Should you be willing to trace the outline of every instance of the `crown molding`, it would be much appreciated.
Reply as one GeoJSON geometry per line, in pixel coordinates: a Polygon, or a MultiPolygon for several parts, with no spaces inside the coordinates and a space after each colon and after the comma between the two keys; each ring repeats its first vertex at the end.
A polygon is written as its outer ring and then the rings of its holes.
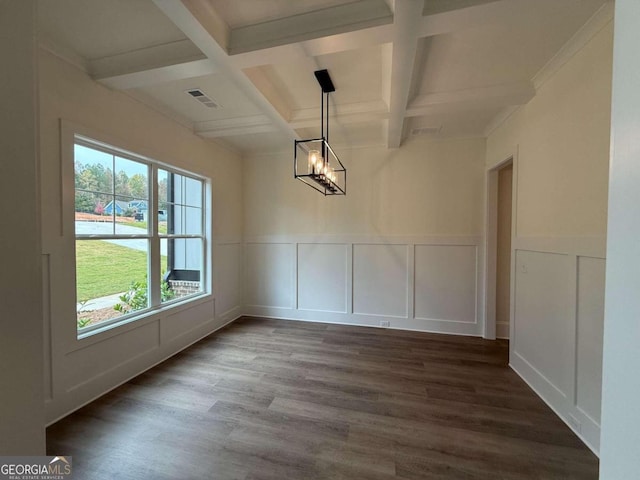
{"type": "Polygon", "coordinates": [[[613,20],[614,16],[614,2],[609,0],[568,40],[565,44],[542,68],[532,79],[533,86],[537,90],[552,77],[578,52],[587,45],[592,38],[613,20]]]}
{"type": "Polygon", "coordinates": [[[50,38],[40,33],[38,37],[38,44],[39,48],[59,58],[65,62],[77,68],[87,74],[90,73],[89,62],[83,57],[70,48],[64,47],[50,39],[50,38]]]}
{"type": "Polygon", "coordinates": [[[523,105],[513,105],[506,107],[493,118],[485,128],[483,135],[486,139],[505,122],[509,118],[519,110],[523,105]]]}

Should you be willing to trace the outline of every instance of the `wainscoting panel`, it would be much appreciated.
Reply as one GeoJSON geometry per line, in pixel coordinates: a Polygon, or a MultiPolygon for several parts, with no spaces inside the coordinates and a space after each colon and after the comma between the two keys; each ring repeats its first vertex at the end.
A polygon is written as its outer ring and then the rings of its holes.
{"type": "Polygon", "coordinates": [[[245,304],[252,306],[288,309],[294,308],[293,301],[294,297],[293,286],[293,254],[295,245],[288,243],[247,243],[245,247],[245,304]]]}
{"type": "Polygon", "coordinates": [[[231,243],[219,244],[215,246],[214,255],[214,260],[216,275],[216,281],[214,284],[214,295],[216,298],[216,315],[221,317],[242,304],[242,250],[243,246],[241,242],[231,243]]]}
{"type": "Polygon", "coordinates": [[[168,315],[160,320],[160,340],[162,345],[179,340],[185,335],[189,334],[200,326],[214,319],[214,301],[207,301],[184,310],[168,315]]]}
{"type": "Polygon", "coordinates": [[[476,246],[415,245],[415,318],[427,320],[437,319],[451,321],[476,323],[477,287],[477,250],[476,246]]]}
{"type": "Polygon", "coordinates": [[[159,348],[160,343],[158,322],[152,322],[129,331],[126,335],[118,335],[85,348],[74,351],[68,354],[65,359],[65,378],[68,391],[76,389],[89,382],[94,382],[101,376],[105,374],[108,370],[117,368],[152,350],[159,348]],[[107,370],[106,365],[110,365],[107,370]]]}
{"type": "Polygon", "coordinates": [[[599,450],[602,371],[602,341],[604,312],[605,256],[605,242],[603,237],[579,237],[573,238],[533,237],[525,238],[517,237],[514,242],[515,262],[513,269],[515,297],[510,365],[597,455],[599,450]]]}
{"type": "Polygon", "coordinates": [[[347,324],[466,335],[481,335],[483,321],[476,306],[481,303],[478,280],[481,276],[478,255],[481,238],[476,236],[443,236],[309,235],[272,235],[245,239],[245,295],[243,313],[247,315],[347,324]]]}
{"type": "Polygon", "coordinates": [[[297,247],[297,271],[298,309],[303,310],[320,311],[342,313],[347,313],[347,244],[310,244],[300,243],[297,247]]]}
{"type": "Polygon", "coordinates": [[[601,395],[603,326],[604,310],[605,260],[597,258],[578,257],[578,298],[577,309],[578,317],[577,340],[577,406],[596,423],[600,425],[601,395]]]}
{"type": "Polygon", "coordinates": [[[353,313],[358,314],[394,317],[406,318],[408,314],[408,258],[407,245],[363,244],[353,245],[353,313]]]}
{"type": "Polygon", "coordinates": [[[573,383],[572,375],[573,361],[570,346],[574,341],[572,335],[573,329],[572,322],[567,322],[570,306],[568,276],[569,258],[565,255],[526,251],[518,251],[516,257],[516,279],[514,344],[513,348],[515,352],[538,370],[541,375],[566,397],[570,396],[573,383]]]}

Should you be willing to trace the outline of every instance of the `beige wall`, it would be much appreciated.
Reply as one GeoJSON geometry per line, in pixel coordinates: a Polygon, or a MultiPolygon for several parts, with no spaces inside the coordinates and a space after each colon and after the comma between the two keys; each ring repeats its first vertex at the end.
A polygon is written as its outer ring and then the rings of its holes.
{"type": "Polygon", "coordinates": [[[244,182],[245,202],[245,232],[247,236],[278,234],[359,234],[382,235],[477,235],[481,233],[483,171],[485,139],[467,139],[443,141],[433,141],[418,138],[410,140],[400,148],[391,150],[381,147],[353,149],[336,149],[348,172],[348,196],[326,198],[293,178],[291,154],[246,158],[244,182]]]}
{"type": "Polygon", "coordinates": [[[45,51],[41,51],[39,57],[41,110],[40,114],[42,222],[43,251],[47,256],[46,287],[52,294],[45,313],[46,347],[50,349],[46,376],[47,422],[52,421],[184,347],[240,313],[241,289],[240,285],[242,225],[242,162],[238,156],[195,135],[190,131],[120,92],[113,91],[93,81],[83,72],[45,51]],[[213,293],[188,307],[175,307],[164,312],[155,313],[141,320],[80,340],[76,339],[75,302],[73,208],[73,177],[63,172],[73,172],[70,143],[66,131],[80,127],[83,133],[131,151],[211,178],[213,202],[213,293]]]}
{"type": "Polygon", "coordinates": [[[487,138],[487,168],[513,155],[515,159],[514,176],[514,194],[516,198],[514,253],[514,331],[511,335],[510,364],[597,453],[599,447],[605,268],[605,251],[609,158],[612,58],[612,22],[591,36],[589,41],[538,89],[535,98],[517,111],[487,138]]]}
{"type": "Polygon", "coordinates": [[[35,34],[36,6],[33,0],[20,2],[0,2],[0,57],[2,61],[0,72],[0,194],[0,217],[3,222],[0,235],[0,256],[4,273],[0,278],[0,455],[44,455],[45,449],[43,394],[43,371],[42,292],[41,271],[37,157],[37,99],[33,94],[37,87],[37,70],[35,34]]]}
{"type": "Polygon", "coordinates": [[[606,235],[608,164],[612,58],[612,24],[610,23],[538,90],[534,99],[522,107],[487,138],[487,162],[489,166],[504,160],[514,153],[516,146],[519,159],[517,234],[524,236],[539,236],[606,235]]]}

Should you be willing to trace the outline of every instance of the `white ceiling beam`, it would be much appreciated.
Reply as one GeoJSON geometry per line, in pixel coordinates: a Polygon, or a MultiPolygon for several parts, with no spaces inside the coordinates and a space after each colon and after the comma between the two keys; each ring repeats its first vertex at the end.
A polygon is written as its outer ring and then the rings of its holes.
{"type": "Polygon", "coordinates": [[[153,0],[155,5],[172,20],[177,27],[220,69],[220,73],[229,77],[235,84],[273,123],[278,129],[292,139],[296,139],[297,135],[280,113],[263,95],[260,91],[242,71],[230,61],[225,49],[217,42],[212,33],[204,27],[212,23],[211,19],[207,17],[207,12],[197,10],[193,11],[186,6],[192,2],[187,2],[172,0],[153,0]]]}
{"type": "Polygon", "coordinates": [[[228,51],[230,55],[282,45],[289,44],[385,24],[390,24],[393,20],[393,15],[384,0],[359,0],[348,3],[288,17],[232,29],[228,51]]]}
{"type": "Polygon", "coordinates": [[[469,7],[494,2],[498,0],[427,0],[423,10],[423,15],[430,15],[469,7]]]}
{"type": "Polygon", "coordinates": [[[234,55],[230,57],[232,63],[239,68],[247,68],[271,64],[276,65],[282,63],[293,62],[311,57],[370,47],[390,43],[392,39],[393,28],[391,24],[322,37],[297,43],[278,46],[234,55]]]}
{"type": "Polygon", "coordinates": [[[101,83],[113,89],[122,90],[152,86],[161,84],[167,82],[213,74],[217,72],[217,67],[207,58],[204,59],[181,63],[135,72],[95,79],[101,83]]]}
{"type": "Polygon", "coordinates": [[[279,131],[270,123],[266,125],[260,125],[237,127],[230,127],[219,130],[213,130],[195,131],[195,133],[203,137],[210,138],[222,138],[232,136],[251,135],[263,133],[273,133],[279,131]]]}
{"type": "Polygon", "coordinates": [[[412,81],[417,49],[417,33],[420,27],[422,16],[423,2],[412,0],[395,0],[395,8],[391,73],[388,135],[387,144],[389,148],[398,148],[402,141],[407,104],[412,81]]]}
{"type": "MultiPolygon", "coordinates": [[[[231,55],[231,60],[236,67],[242,68],[296,61],[311,56],[319,56],[391,43],[393,39],[393,23],[338,34],[328,35],[294,44],[286,44],[238,54],[231,55]]],[[[497,0],[491,3],[468,7],[460,11],[456,10],[423,17],[421,12],[417,13],[414,19],[420,23],[415,35],[416,38],[456,32],[466,29],[507,20],[509,16],[518,15],[525,8],[534,8],[536,3],[529,0],[497,0]],[[503,13],[505,7],[508,11],[508,16],[503,13]]],[[[424,4],[419,0],[411,0],[411,3],[424,4]]],[[[393,0],[394,10],[396,1],[393,0]]]]}
{"type": "Polygon", "coordinates": [[[526,104],[535,96],[535,89],[532,82],[517,82],[517,83],[461,90],[450,92],[443,92],[419,95],[407,106],[406,117],[414,117],[446,112],[450,112],[457,107],[463,109],[489,107],[503,107],[526,104]]]}
{"type": "MultiPolygon", "coordinates": [[[[385,119],[389,116],[387,106],[383,100],[345,104],[332,106],[330,113],[330,118],[341,124],[364,123],[385,119]]],[[[296,129],[301,128],[320,127],[321,108],[306,108],[293,111],[290,122],[291,127],[296,129]]]]}
{"type": "Polygon", "coordinates": [[[97,80],[105,78],[169,66],[181,63],[196,61],[206,58],[202,52],[188,39],[139,49],[111,56],[95,59],[89,61],[89,71],[92,77],[97,80]]]}
{"type": "MultiPolygon", "coordinates": [[[[86,65],[86,69],[92,73],[95,79],[115,89],[138,88],[175,80],[214,73],[214,64],[203,59],[186,39],[175,44],[162,45],[94,61],[86,65]]],[[[393,25],[386,24],[337,34],[330,34],[297,43],[291,43],[230,56],[230,63],[239,70],[262,65],[296,61],[305,58],[379,45],[392,44],[393,25]]],[[[420,18],[419,37],[453,32],[491,21],[497,21],[495,16],[505,9],[503,4],[515,0],[498,0],[489,5],[482,5],[420,18]]],[[[207,31],[223,49],[227,48],[231,31],[209,2],[187,0],[184,5],[200,20],[207,31]]],[[[387,76],[390,77],[391,69],[386,68],[387,76]]],[[[520,11],[520,5],[513,9],[520,11]]],[[[390,100],[386,94],[383,98],[390,100]]],[[[391,4],[395,7],[395,0],[391,4]]]]}
{"type": "MultiPolygon", "coordinates": [[[[214,73],[214,64],[207,62],[188,40],[168,44],[87,62],[85,70],[90,72],[97,81],[116,89],[138,88],[175,80],[214,73]]],[[[337,34],[327,34],[318,38],[232,55],[229,60],[235,68],[242,69],[269,64],[297,61],[305,58],[378,45],[390,44],[393,39],[393,25],[386,24],[337,34]]],[[[497,17],[504,18],[504,5],[509,2],[511,13],[520,12],[523,7],[522,0],[495,0],[490,4],[466,8],[420,18],[420,27],[417,36],[421,37],[453,32],[466,28],[472,28],[488,21],[497,22],[497,17]]],[[[223,49],[227,49],[232,32],[208,1],[185,0],[184,5],[202,22],[205,29],[223,49]]],[[[387,9],[395,8],[395,0],[386,0],[387,9]]]]}
{"type": "Polygon", "coordinates": [[[422,37],[451,33],[458,31],[476,28],[482,26],[499,24],[508,25],[518,18],[526,18],[540,9],[536,1],[526,0],[497,0],[490,2],[448,11],[422,17],[421,25],[417,34],[422,37]]]}
{"type": "Polygon", "coordinates": [[[381,46],[381,97],[389,110],[391,102],[392,60],[392,43],[388,43],[381,46]]]}
{"type": "Polygon", "coordinates": [[[245,135],[261,133],[269,133],[277,131],[277,129],[266,115],[251,115],[253,116],[236,117],[236,118],[197,122],[194,125],[194,132],[199,135],[210,138],[220,138],[230,136],[245,135]]]}
{"type": "Polygon", "coordinates": [[[412,76],[408,103],[411,103],[419,94],[424,73],[432,42],[432,37],[423,37],[417,39],[416,58],[413,70],[413,76],[412,76]]]}
{"type": "MultiPolygon", "coordinates": [[[[223,18],[217,11],[209,0],[184,0],[183,3],[187,8],[201,23],[204,28],[213,38],[223,50],[228,51],[229,44],[230,40],[231,30],[223,18]]],[[[181,0],[174,0],[178,2],[181,0]]]]}

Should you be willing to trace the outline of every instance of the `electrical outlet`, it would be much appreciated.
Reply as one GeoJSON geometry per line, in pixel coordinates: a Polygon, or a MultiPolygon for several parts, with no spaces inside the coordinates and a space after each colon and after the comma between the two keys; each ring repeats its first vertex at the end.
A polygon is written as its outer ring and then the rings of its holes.
{"type": "Polygon", "coordinates": [[[390,321],[381,320],[380,322],[380,326],[383,327],[390,327],[390,321]]]}
{"type": "Polygon", "coordinates": [[[521,273],[527,273],[528,270],[526,264],[523,263],[520,265],[520,269],[521,273]]]}
{"type": "Polygon", "coordinates": [[[568,414],[568,421],[571,426],[576,432],[580,433],[581,431],[581,423],[577,418],[570,414],[568,414]]]}

